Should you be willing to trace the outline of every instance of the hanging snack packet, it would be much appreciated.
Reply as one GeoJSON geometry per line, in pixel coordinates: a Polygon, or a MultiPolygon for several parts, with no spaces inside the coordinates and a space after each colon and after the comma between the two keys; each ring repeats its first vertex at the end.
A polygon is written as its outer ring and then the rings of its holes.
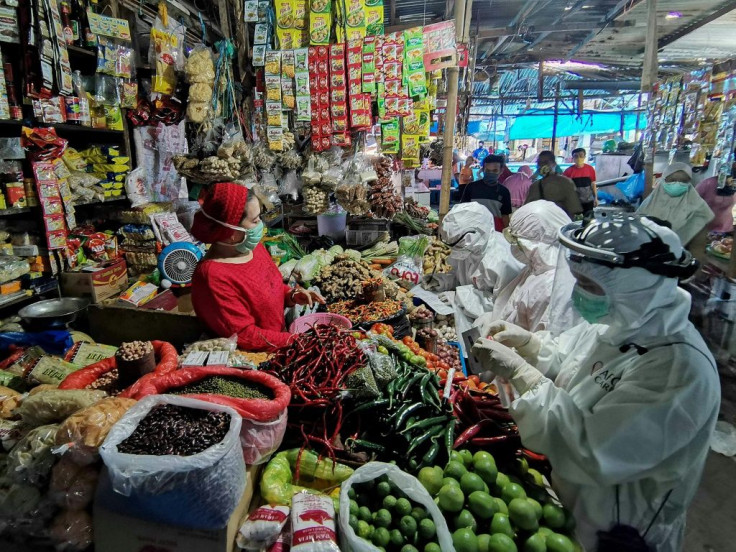
{"type": "Polygon", "coordinates": [[[383,0],[365,0],[366,22],[366,35],[384,35],[384,9],[383,0]]]}
{"type": "Polygon", "coordinates": [[[381,142],[381,152],[385,154],[399,154],[400,137],[399,120],[398,118],[393,118],[381,124],[382,141],[381,142]]]}

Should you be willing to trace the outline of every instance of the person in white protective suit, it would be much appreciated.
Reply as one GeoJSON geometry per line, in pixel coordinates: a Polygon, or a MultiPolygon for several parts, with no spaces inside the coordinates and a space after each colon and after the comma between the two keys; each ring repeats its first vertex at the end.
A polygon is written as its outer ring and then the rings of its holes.
{"type": "Polygon", "coordinates": [[[485,206],[475,202],[455,205],[443,219],[439,234],[441,240],[453,249],[447,260],[453,270],[446,274],[430,274],[425,276],[424,287],[434,292],[448,292],[447,297],[454,309],[456,329],[459,335],[471,328],[474,320],[486,312],[492,312],[495,294],[514,279],[523,267],[511,254],[510,246],[501,233],[495,231],[493,216],[485,206]]]}
{"type": "Polygon", "coordinates": [[[597,550],[598,532],[609,532],[616,523],[634,527],[653,551],[668,552],[681,551],[687,509],[698,487],[720,405],[720,387],[715,362],[703,340],[689,320],[690,295],[678,287],[678,279],[692,276],[697,266],[674,232],[643,217],[632,215],[610,215],[604,220],[599,212],[589,224],[573,223],[560,230],[560,241],[567,250],[567,261],[577,280],[571,300],[586,321],[554,338],[546,332],[532,333],[504,321],[487,322],[480,331],[482,336],[474,345],[473,354],[489,372],[480,377],[486,381],[496,375],[510,379],[519,394],[511,408],[525,446],[547,456],[551,464],[553,483],[564,505],[571,509],[578,523],[578,535],[587,550],[597,550]]]}
{"type": "MultiPolygon", "coordinates": [[[[549,329],[549,310],[556,278],[559,253],[558,233],[560,228],[570,223],[571,219],[562,209],[552,202],[540,200],[522,206],[511,216],[510,225],[502,232],[510,244],[513,257],[525,265],[520,274],[498,293],[491,316],[492,320],[504,320],[518,325],[532,332],[549,329]]],[[[575,281],[567,272],[567,302],[558,309],[556,316],[562,325],[568,325],[578,318],[574,314],[569,298],[575,281]]],[[[559,278],[556,286],[561,287],[559,278]]]]}

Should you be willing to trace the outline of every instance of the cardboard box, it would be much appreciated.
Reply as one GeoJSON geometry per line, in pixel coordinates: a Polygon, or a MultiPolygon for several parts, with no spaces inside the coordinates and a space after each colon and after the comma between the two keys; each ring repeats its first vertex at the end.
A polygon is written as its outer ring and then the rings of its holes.
{"type": "Polygon", "coordinates": [[[90,297],[94,304],[118,294],[127,288],[128,283],[126,262],[122,259],[118,259],[99,267],[62,273],[60,282],[63,295],[75,297],[90,297]]]}
{"type": "Polygon", "coordinates": [[[246,472],[246,487],[240,502],[231,516],[227,526],[222,529],[210,531],[190,529],[160,524],[111,512],[103,507],[100,500],[95,500],[93,515],[95,549],[106,552],[234,552],[238,550],[235,540],[240,525],[248,512],[260,466],[248,466],[246,472]]]}

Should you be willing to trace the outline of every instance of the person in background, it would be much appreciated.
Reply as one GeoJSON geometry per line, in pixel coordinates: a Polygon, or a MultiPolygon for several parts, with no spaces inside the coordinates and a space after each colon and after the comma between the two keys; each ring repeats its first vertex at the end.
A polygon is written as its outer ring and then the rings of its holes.
{"type": "Polygon", "coordinates": [[[489,155],[489,151],[484,147],[484,141],[479,141],[479,147],[473,151],[472,156],[482,167],[485,157],[489,155]]]}
{"type": "Polygon", "coordinates": [[[466,186],[461,198],[460,203],[477,202],[483,205],[492,213],[496,230],[500,231],[508,225],[510,215],[512,211],[510,191],[499,183],[499,176],[504,166],[503,158],[495,155],[489,155],[484,159],[482,180],[472,182],[466,186]]]}
{"type": "Polygon", "coordinates": [[[577,148],[572,151],[573,165],[567,168],[562,174],[571,179],[575,184],[579,199],[584,213],[590,213],[597,204],[596,172],[592,166],[586,163],[587,157],[587,151],[583,148],[577,148]]]}
{"type": "Polygon", "coordinates": [[[539,168],[542,164],[548,166],[552,169],[551,174],[557,174],[562,175],[563,171],[556,162],[556,158],[553,152],[545,149],[544,151],[540,152],[537,158],[537,169],[531,177],[532,181],[535,181],[542,178],[542,175],[539,168]]]}
{"type": "Polygon", "coordinates": [[[260,204],[255,194],[237,183],[225,182],[206,187],[200,200],[201,209],[195,214],[191,233],[199,241],[212,244],[206,256],[197,266],[192,280],[192,301],[196,314],[213,334],[222,337],[237,336],[238,348],[247,351],[271,351],[288,344],[292,335],[284,330],[285,323],[284,308],[299,305],[312,305],[316,302],[324,303],[324,299],[317,293],[300,288],[293,288],[283,283],[281,274],[265,248],[260,242],[264,231],[264,225],[260,218],[260,204]]]}
{"type": "Polygon", "coordinates": [[[609,214],[585,223],[575,222],[560,230],[560,242],[567,252],[567,263],[576,281],[572,293],[572,304],[585,321],[554,337],[548,332],[531,333],[511,323],[499,321],[484,324],[472,351],[487,372],[480,376],[484,382],[496,376],[509,379],[520,396],[510,406],[524,446],[546,456],[552,466],[552,483],[563,504],[571,509],[577,524],[576,534],[585,550],[678,552],[682,549],[687,510],[697,490],[709,449],[721,401],[720,382],[716,363],[701,335],[688,319],[692,297],[678,286],[678,279],[688,279],[698,268],[674,232],[642,216],[609,214]],[[617,545],[613,533],[628,535],[627,546],[617,545]]]}
{"type": "Polygon", "coordinates": [[[691,184],[692,178],[692,168],[688,163],[677,162],[671,164],[664,170],[660,182],[638,208],[637,213],[666,221],[670,224],[672,229],[686,246],[715,216],[713,212],[691,184]]]}
{"type": "Polygon", "coordinates": [[[732,233],[734,225],[732,212],[736,198],[736,182],[733,177],[733,173],[726,180],[725,186],[718,188],[718,177],[714,176],[703,180],[696,186],[696,190],[700,196],[708,205],[714,214],[714,218],[707,228],[708,231],[727,233],[732,233]]]}
{"type": "Polygon", "coordinates": [[[518,172],[514,173],[503,182],[503,185],[510,191],[512,207],[513,210],[517,209],[523,205],[526,199],[530,187],[532,183],[531,176],[533,172],[531,168],[525,165],[519,168],[518,172]]]}
{"type": "Polygon", "coordinates": [[[572,219],[583,212],[573,181],[559,173],[555,158],[551,151],[544,151],[539,154],[537,161],[537,173],[542,177],[533,182],[529,190],[524,204],[542,199],[554,202],[572,219]]]}
{"type": "Polygon", "coordinates": [[[506,157],[499,154],[500,159],[503,161],[502,165],[502,169],[499,175],[499,183],[504,184],[506,180],[514,174],[509,168],[506,164],[506,157]]]}

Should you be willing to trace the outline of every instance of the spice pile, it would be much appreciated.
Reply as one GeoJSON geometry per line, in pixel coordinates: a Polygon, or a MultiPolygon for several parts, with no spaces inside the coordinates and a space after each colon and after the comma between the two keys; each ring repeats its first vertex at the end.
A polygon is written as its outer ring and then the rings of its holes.
{"type": "Polygon", "coordinates": [[[330,313],[342,315],[349,319],[354,324],[358,324],[386,320],[394,317],[401,313],[403,306],[401,302],[393,300],[387,300],[383,301],[362,304],[356,301],[342,301],[328,305],[327,309],[330,313]]]}
{"type": "Polygon", "coordinates": [[[212,394],[223,395],[235,398],[248,399],[256,399],[273,400],[273,395],[267,387],[235,377],[227,376],[209,376],[180,388],[167,391],[167,393],[176,395],[193,394],[212,394]]]}
{"type": "Polygon", "coordinates": [[[229,430],[230,415],[224,412],[216,412],[166,404],[154,407],[140,422],[132,434],[116,446],[119,452],[128,454],[151,455],[169,455],[188,456],[197,454],[222,441],[229,430]]]}

